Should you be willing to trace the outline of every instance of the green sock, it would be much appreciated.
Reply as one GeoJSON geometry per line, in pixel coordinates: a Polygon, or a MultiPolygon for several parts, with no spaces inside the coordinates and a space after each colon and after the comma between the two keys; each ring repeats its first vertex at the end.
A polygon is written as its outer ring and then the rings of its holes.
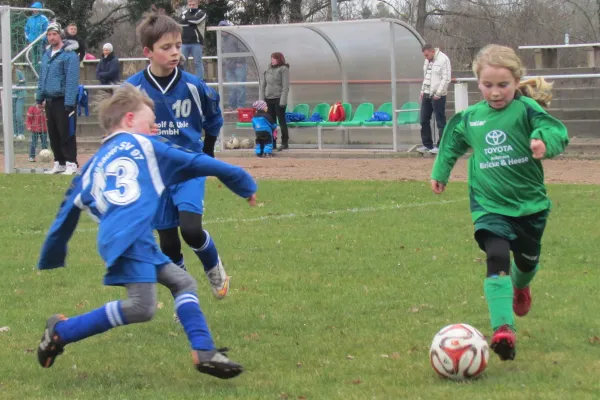
{"type": "Polygon", "coordinates": [[[491,326],[494,331],[503,325],[508,325],[515,331],[515,323],[513,311],[513,287],[510,276],[497,276],[484,279],[484,291],[490,314],[491,326]]]}
{"type": "Polygon", "coordinates": [[[514,286],[519,289],[523,289],[527,287],[533,279],[539,269],[539,263],[531,272],[524,272],[519,269],[516,265],[514,260],[511,265],[511,271],[510,273],[512,280],[514,286]]]}

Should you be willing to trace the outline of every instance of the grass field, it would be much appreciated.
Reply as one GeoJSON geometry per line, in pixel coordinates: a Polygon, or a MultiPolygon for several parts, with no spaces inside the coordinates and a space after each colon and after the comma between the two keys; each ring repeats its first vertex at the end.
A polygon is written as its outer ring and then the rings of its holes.
{"type": "Polygon", "coordinates": [[[96,227],[85,215],[71,243],[67,269],[38,272],[35,267],[41,244],[69,181],[66,177],[0,175],[0,266],[0,326],[10,329],[0,333],[0,399],[503,399],[596,399],[600,390],[600,349],[599,286],[600,235],[597,226],[600,186],[556,185],[548,187],[555,204],[544,240],[542,268],[533,285],[534,304],[531,314],[518,321],[517,360],[501,363],[494,354],[482,379],[460,384],[438,378],[429,365],[428,352],[432,336],[447,323],[466,322],[491,335],[482,284],[485,273],[484,256],[473,240],[465,184],[453,182],[443,196],[434,196],[426,184],[419,182],[330,181],[260,181],[259,207],[252,209],[212,179],[208,185],[206,227],[215,239],[233,283],[229,297],[220,302],[213,299],[199,261],[186,249],[187,267],[199,281],[199,297],[218,346],[229,346],[231,358],[245,365],[246,372],[234,380],[222,381],[195,372],[183,329],[173,321],[173,300],[163,287],[159,292],[160,309],[151,323],[123,327],[69,346],[51,369],[45,371],[37,364],[35,350],[48,316],[59,311],[67,316],[83,313],[124,295],[124,290],[101,286],[104,268],[95,248],[96,227]]]}

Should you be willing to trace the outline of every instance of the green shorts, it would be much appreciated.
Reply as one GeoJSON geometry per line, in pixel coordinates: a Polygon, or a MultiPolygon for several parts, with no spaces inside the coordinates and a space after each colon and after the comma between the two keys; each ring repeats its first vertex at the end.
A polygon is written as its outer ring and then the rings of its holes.
{"type": "Polygon", "coordinates": [[[478,243],[480,248],[485,252],[484,241],[487,233],[491,233],[499,237],[507,239],[510,243],[511,251],[521,255],[530,260],[537,263],[541,250],[541,241],[548,217],[549,210],[543,210],[543,211],[530,215],[522,217],[512,217],[496,214],[488,214],[481,217],[475,222],[475,238],[478,243]]]}

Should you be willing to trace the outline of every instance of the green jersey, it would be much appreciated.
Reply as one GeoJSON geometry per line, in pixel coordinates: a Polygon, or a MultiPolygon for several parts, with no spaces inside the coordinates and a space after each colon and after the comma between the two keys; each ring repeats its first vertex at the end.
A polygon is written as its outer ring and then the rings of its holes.
{"type": "Polygon", "coordinates": [[[473,221],[486,214],[493,213],[513,217],[527,216],[549,208],[551,204],[546,192],[542,162],[533,158],[529,143],[533,139],[542,140],[546,146],[545,158],[551,158],[563,152],[569,141],[566,127],[558,120],[551,116],[534,100],[525,96],[518,95],[508,106],[500,110],[493,109],[484,101],[474,105],[455,115],[449,122],[444,131],[437,158],[434,165],[431,178],[445,184],[457,160],[471,148],[472,152],[468,162],[468,179],[471,210],[473,221]]]}

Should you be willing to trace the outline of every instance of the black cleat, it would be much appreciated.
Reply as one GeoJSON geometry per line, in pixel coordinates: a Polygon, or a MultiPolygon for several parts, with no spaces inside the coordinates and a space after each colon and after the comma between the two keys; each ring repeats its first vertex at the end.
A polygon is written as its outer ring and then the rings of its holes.
{"type": "Polygon", "coordinates": [[[199,372],[203,373],[222,379],[230,379],[240,375],[243,371],[243,367],[240,365],[232,361],[226,356],[227,348],[223,348],[206,351],[194,350],[192,353],[193,360],[196,368],[199,372]]]}
{"type": "Polygon", "coordinates": [[[50,368],[53,364],[57,356],[63,353],[64,349],[64,344],[61,343],[59,338],[55,331],[55,327],[58,322],[68,319],[63,315],[59,314],[55,314],[48,319],[46,323],[46,327],[40,342],[37,353],[38,357],[38,361],[43,368],[50,368]]]}

